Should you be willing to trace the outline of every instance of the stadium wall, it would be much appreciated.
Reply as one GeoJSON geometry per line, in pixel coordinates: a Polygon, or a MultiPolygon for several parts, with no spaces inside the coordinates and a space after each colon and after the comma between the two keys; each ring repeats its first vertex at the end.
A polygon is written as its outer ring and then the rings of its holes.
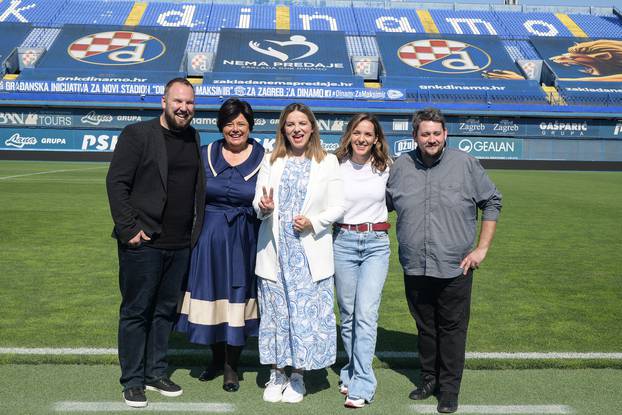
{"type": "MultiPolygon", "coordinates": [[[[482,160],[485,165],[501,168],[575,169],[622,170],[622,118],[599,118],[576,114],[567,117],[539,115],[512,115],[489,112],[468,115],[454,112],[447,114],[450,147],[459,148],[482,160]]],[[[60,106],[40,106],[36,107],[16,106],[0,106],[0,159],[84,160],[91,161],[109,160],[122,128],[131,123],[156,117],[161,113],[155,106],[145,109],[112,107],[95,109],[60,106]]],[[[385,111],[378,114],[389,143],[391,154],[395,157],[414,148],[410,123],[411,112],[398,111],[390,112],[385,111]]],[[[324,148],[329,151],[335,150],[352,112],[318,109],[316,113],[324,148]]],[[[256,123],[252,136],[270,150],[274,144],[274,131],[278,122],[279,109],[254,106],[256,110],[256,123]]],[[[205,144],[221,137],[216,126],[216,107],[210,108],[198,108],[193,123],[205,144]]]]}

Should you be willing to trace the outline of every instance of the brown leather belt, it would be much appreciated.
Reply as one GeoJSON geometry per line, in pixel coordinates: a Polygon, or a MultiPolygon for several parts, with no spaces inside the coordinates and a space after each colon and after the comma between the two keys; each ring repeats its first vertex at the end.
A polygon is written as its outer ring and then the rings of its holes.
{"type": "Polygon", "coordinates": [[[349,224],[335,223],[335,226],[352,231],[360,232],[381,231],[386,231],[391,227],[390,223],[386,222],[380,223],[370,223],[354,224],[349,224]]]}

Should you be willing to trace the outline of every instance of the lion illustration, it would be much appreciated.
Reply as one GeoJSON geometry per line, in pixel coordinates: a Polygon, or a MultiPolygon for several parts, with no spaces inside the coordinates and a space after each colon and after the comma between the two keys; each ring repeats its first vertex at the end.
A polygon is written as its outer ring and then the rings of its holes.
{"type": "Polygon", "coordinates": [[[576,65],[583,68],[578,71],[591,75],[587,77],[573,78],[560,78],[560,80],[567,81],[589,81],[612,82],[618,82],[622,81],[622,41],[616,40],[601,39],[593,41],[577,43],[573,46],[569,47],[567,53],[560,55],[551,57],[550,60],[558,64],[566,66],[576,65]]]}

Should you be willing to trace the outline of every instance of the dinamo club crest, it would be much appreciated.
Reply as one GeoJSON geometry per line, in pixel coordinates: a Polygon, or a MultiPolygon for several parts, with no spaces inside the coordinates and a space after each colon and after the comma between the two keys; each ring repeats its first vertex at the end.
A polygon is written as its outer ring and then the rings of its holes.
{"type": "Polygon", "coordinates": [[[398,56],[401,61],[408,65],[421,70],[439,73],[454,74],[461,74],[482,71],[491,64],[491,57],[481,49],[470,44],[458,41],[439,39],[423,39],[404,44],[398,50],[398,56]]]}
{"type": "Polygon", "coordinates": [[[138,32],[128,31],[111,31],[109,32],[102,32],[85,36],[75,41],[69,45],[67,52],[72,58],[82,62],[99,65],[131,65],[145,63],[156,59],[163,55],[166,50],[165,45],[158,39],[150,35],[138,32]]]}

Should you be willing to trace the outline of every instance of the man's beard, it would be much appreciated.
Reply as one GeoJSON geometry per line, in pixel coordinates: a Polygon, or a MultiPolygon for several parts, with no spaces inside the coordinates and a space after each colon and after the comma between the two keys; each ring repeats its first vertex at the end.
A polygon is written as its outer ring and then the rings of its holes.
{"type": "Polygon", "coordinates": [[[175,131],[181,131],[187,128],[190,124],[193,117],[188,112],[188,117],[182,121],[183,120],[178,120],[175,116],[175,114],[166,110],[164,115],[168,126],[170,130],[175,131]]]}

